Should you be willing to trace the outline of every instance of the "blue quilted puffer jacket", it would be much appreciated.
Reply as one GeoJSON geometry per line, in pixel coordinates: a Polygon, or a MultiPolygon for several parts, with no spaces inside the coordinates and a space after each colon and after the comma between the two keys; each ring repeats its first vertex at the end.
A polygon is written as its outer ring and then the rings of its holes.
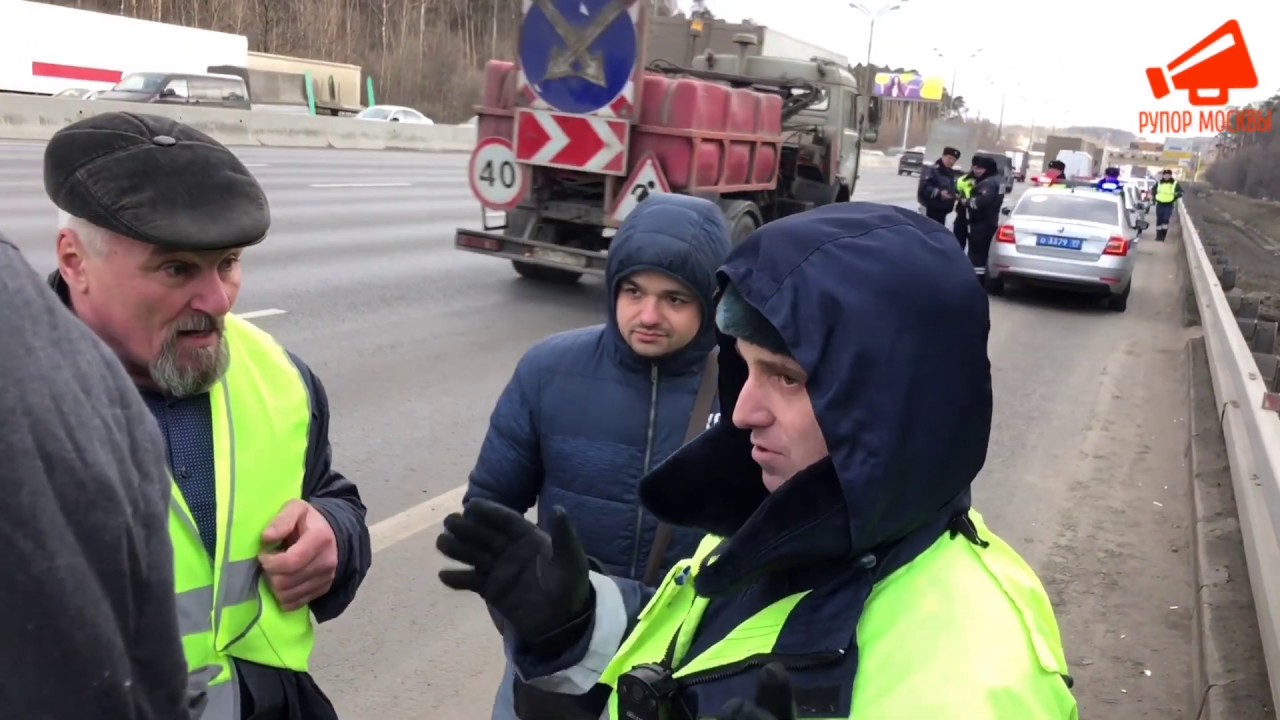
{"type": "MultiPolygon", "coordinates": [[[[464,501],[481,496],[525,513],[532,506],[565,508],[587,552],[610,574],[636,580],[643,576],[658,523],[639,503],[638,480],[683,444],[707,355],[714,346],[714,314],[715,272],[730,249],[729,230],[720,208],[710,202],[680,195],[658,195],[643,202],[626,220],[611,245],[606,280],[611,300],[605,324],[553,334],[526,352],[497,402],[464,501]],[[683,350],[655,361],[635,354],[620,335],[614,310],[620,280],[644,269],[666,272],[685,283],[701,301],[704,319],[698,336],[683,350]]],[[[663,570],[691,554],[703,534],[678,528],[664,557],[663,570]]],[[[539,513],[541,523],[551,514],[539,513]]]]}

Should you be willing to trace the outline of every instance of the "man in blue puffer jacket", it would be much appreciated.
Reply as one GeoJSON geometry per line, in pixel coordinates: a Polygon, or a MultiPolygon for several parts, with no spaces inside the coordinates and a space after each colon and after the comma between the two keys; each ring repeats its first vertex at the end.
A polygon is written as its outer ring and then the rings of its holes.
{"type": "MultiPolygon", "coordinates": [[[[587,553],[607,574],[635,580],[643,576],[659,522],[641,506],[638,481],[683,444],[708,354],[715,347],[714,300],[717,270],[731,249],[730,230],[720,208],[709,200],[665,193],[648,198],[627,217],[611,244],[605,278],[611,306],[604,324],[563,332],[540,341],[525,354],[496,404],[463,504],[476,497],[495,501],[524,514],[533,506],[565,508],[587,553]]],[[[663,571],[693,552],[701,538],[699,531],[676,528],[661,564],[663,571]]],[[[495,700],[492,720],[515,720],[512,675],[509,669],[495,700]]]]}

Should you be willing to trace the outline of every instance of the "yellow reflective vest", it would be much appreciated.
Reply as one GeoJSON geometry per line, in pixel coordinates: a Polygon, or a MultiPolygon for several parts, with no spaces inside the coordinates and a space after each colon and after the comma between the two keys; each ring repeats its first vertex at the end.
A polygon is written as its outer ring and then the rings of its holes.
{"type": "MultiPolygon", "coordinates": [[[[967,720],[1079,720],[1077,704],[1065,681],[1068,670],[1057,624],[1048,598],[1036,575],[1010,547],[988,530],[979,513],[970,511],[979,536],[989,541],[987,549],[945,532],[927,551],[874,586],[857,629],[859,659],[850,712],[823,720],[908,720],[955,717],[967,720]]],[[[640,664],[660,663],[672,647],[676,680],[738,663],[752,656],[771,652],[791,612],[809,591],[787,597],[751,617],[697,657],[685,657],[709,600],[696,595],[692,578],[722,539],[708,536],[692,558],[674,566],[599,680],[616,691],[608,700],[608,720],[620,720],[616,690],[618,677],[640,664]]],[[[721,708],[699,708],[702,714],[714,714],[721,708]]]]}
{"type": "Polygon", "coordinates": [[[188,668],[188,698],[193,720],[241,720],[239,685],[233,658],[300,672],[307,671],[315,635],[307,608],[284,613],[264,580],[257,558],[263,550],[261,534],[289,500],[300,498],[307,454],[311,413],[309,391],[286,351],[268,334],[244,320],[228,314],[224,331],[231,358],[227,374],[210,391],[217,502],[217,548],[211,560],[177,484],[173,483],[168,525],[174,553],[179,628],[188,668]]]}
{"type": "Polygon", "coordinates": [[[1154,198],[1157,203],[1166,204],[1173,203],[1177,198],[1177,190],[1178,188],[1176,180],[1169,182],[1160,182],[1157,184],[1154,198]]]}
{"type": "Polygon", "coordinates": [[[971,177],[962,177],[956,181],[957,192],[960,198],[965,199],[971,198],[973,190],[976,185],[976,180],[971,177]]]}

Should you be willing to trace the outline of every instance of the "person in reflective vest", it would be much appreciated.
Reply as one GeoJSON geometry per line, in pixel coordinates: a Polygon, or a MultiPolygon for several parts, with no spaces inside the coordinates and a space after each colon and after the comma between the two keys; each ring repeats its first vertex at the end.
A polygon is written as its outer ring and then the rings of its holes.
{"type": "Polygon", "coordinates": [[[956,218],[953,224],[953,233],[962,249],[966,248],[970,237],[970,226],[969,203],[973,196],[974,189],[977,183],[977,179],[971,171],[959,177],[956,181],[957,192],[959,199],[956,205],[956,218]]]}
{"type": "Polygon", "coordinates": [[[1182,196],[1182,189],[1180,185],[1174,178],[1171,170],[1165,169],[1154,189],[1153,197],[1156,211],[1156,241],[1165,241],[1176,203],[1182,196]]]}
{"type": "Polygon", "coordinates": [[[1078,720],[1055,612],[1035,573],[971,506],[970,486],[985,462],[993,409],[988,300],[943,227],[911,210],[874,203],[838,203],[780,219],[760,227],[730,254],[718,275],[719,392],[725,417],[642,479],[639,490],[645,506],[665,521],[708,533],[692,557],[674,566],[654,593],[593,572],[564,513],[552,506],[549,533],[507,508],[477,500],[447,517],[436,548],[463,567],[440,571],[449,588],[472,591],[503,612],[517,629],[518,641],[508,646],[523,682],[562,694],[565,705],[526,717],[570,719],[729,718],[736,720],[965,718],[969,720],[1078,720]]]}
{"type": "Polygon", "coordinates": [[[1099,179],[1095,187],[1099,190],[1106,192],[1118,193],[1122,191],[1123,184],[1120,179],[1120,171],[1118,167],[1108,167],[1105,172],[1104,177],[1099,179]]]}
{"type": "Polygon", "coordinates": [[[44,154],[44,184],[60,215],[56,252],[58,265],[48,281],[65,304],[113,350],[134,381],[164,435],[172,482],[168,531],[173,550],[177,621],[187,665],[187,700],[192,720],[337,719],[336,711],[308,673],[317,622],[340,616],[351,602],[371,563],[366,511],[355,485],[331,467],[328,402],[322,384],[306,365],[263,330],[231,313],[241,282],[240,262],[245,249],[263,240],[270,224],[267,197],[251,173],[233,153],[209,136],[172,119],[137,113],[105,112],[73,123],[53,134],[44,154]]]}

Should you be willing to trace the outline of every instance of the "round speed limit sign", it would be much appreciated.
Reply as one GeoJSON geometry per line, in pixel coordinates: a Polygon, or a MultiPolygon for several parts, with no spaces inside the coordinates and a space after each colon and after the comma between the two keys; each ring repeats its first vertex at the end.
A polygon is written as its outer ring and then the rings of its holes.
{"type": "Polygon", "coordinates": [[[497,211],[511,211],[526,197],[530,183],[528,167],[518,164],[511,141],[500,137],[489,137],[478,143],[470,158],[469,169],[469,181],[474,195],[486,208],[497,211]]]}

